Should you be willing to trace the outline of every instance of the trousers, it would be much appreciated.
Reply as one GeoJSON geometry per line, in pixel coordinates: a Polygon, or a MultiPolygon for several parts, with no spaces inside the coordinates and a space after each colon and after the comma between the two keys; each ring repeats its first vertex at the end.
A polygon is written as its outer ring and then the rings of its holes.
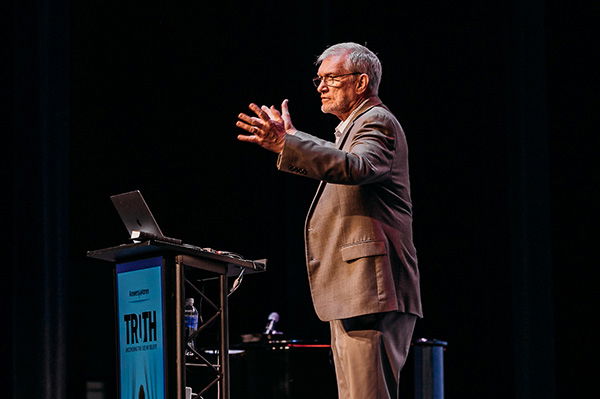
{"type": "Polygon", "coordinates": [[[417,316],[411,314],[398,312],[379,313],[363,315],[345,319],[330,321],[331,337],[331,343],[336,375],[339,399],[396,399],[398,395],[398,387],[401,370],[406,360],[410,346],[417,316]]]}

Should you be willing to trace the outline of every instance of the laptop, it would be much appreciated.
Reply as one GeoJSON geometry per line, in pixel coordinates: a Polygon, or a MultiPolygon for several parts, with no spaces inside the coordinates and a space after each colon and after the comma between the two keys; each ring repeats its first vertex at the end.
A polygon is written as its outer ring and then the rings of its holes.
{"type": "Polygon", "coordinates": [[[142,234],[155,238],[166,238],[159,227],[147,204],[139,190],[129,192],[115,195],[110,197],[118,213],[126,228],[128,233],[132,239],[142,238],[139,236],[142,234]]]}

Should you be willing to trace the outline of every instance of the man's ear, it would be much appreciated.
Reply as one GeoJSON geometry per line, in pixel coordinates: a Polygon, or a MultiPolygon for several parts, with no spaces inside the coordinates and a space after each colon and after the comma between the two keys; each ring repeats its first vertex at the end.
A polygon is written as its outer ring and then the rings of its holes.
{"type": "Polygon", "coordinates": [[[364,73],[360,75],[359,76],[356,83],[356,88],[357,94],[361,94],[367,91],[369,83],[369,76],[364,73]]]}

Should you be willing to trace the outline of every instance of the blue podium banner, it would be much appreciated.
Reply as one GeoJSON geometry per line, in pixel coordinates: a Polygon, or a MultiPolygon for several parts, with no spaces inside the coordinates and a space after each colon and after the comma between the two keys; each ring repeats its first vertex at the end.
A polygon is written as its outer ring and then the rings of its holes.
{"type": "Polygon", "coordinates": [[[158,257],[117,265],[118,344],[120,371],[120,399],[162,399],[166,398],[165,385],[165,358],[164,341],[162,279],[163,258],[158,257]]]}

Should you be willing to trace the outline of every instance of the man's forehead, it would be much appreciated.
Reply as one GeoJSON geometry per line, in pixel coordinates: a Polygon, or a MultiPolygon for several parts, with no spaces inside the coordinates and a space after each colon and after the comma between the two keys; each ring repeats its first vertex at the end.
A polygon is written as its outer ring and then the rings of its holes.
{"type": "Polygon", "coordinates": [[[341,73],[346,72],[345,69],[346,54],[342,54],[340,55],[332,55],[324,59],[320,65],[318,69],[318,74],[321,75],[341,73]]]}

